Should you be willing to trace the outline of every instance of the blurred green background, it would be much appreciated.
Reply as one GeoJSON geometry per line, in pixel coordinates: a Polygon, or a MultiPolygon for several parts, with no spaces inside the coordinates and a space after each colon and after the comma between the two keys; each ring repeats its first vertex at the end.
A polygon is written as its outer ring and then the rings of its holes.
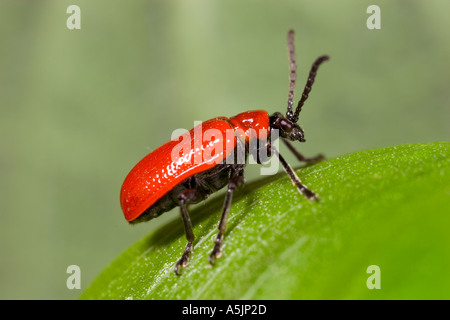
{"type": "MultiPolygon", "coordinates": [[[[179,217],[176,209],[150,223],[130,227],[123,217],[119,203],[119,191],[126,174],[143,156],[169,139],[174,128],[192,128],[194,120],[205,120],[219,115],[231,116],[245,110],[285,111],[288,85],[288,65],[285,34],[291,28],[295,29],[298,72],[297,98],[303,88],[310,65],[322,53],[332,57],[320,70],[314,89],[299,118],[308,141],[300,148],[307,156],[322,152],[331,157],[351,152],[406,143],[448,141],[450,136],[450,62],[450,18],[450,2],[442,0],[424,1],[197,1],[64,1],[2,1],[0,5],[0,188],[0,299],[74,299],[121,252],[162,223],[179,217]],[[381,7],[381,30],[370,30],[366,27],[367,7],[375,3],[381,7]],[[73,263],[81,267],[81,290],[68,290],[66,268],[73,263]],[[68,30],[66,9],[73,3],[81,8],[81,30],[68,30]]],[[[248,167],[247,179],[257,179],[258,168],[248,167]]]]}

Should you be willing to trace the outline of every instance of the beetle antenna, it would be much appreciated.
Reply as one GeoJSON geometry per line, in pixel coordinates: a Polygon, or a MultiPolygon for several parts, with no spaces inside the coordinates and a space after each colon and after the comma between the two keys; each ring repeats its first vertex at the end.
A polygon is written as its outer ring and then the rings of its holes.
{"type": "Polygon", "coordinates": [[[290,30],[288,33],[287,41],[288,45],[289,61],[290,61],[289,66],[290,73],[289,74],[289,78],[290,82],[289,84],[288,103],[286,116],[289,120],[293,117],[292,106],[293,104],[294,92],[296,84],[296,60],[294,42],[294,31],[290,30]]]}
{"type": "Polygon", "coordinates": [[[299,114],[301,110],[303,105],[308,98],[310,92],[316,76],[317,71],[320,65],[325,61],[329,60],[329,56],[325,55],[323,55],[316,59],[312,66],[309,74],[308,79],[303,91],[302,96],[299,102],[295,111],[295,114],[291,117],[293,118],[287,118],[290,120],[294,122],[298,121],[299,114]]]}

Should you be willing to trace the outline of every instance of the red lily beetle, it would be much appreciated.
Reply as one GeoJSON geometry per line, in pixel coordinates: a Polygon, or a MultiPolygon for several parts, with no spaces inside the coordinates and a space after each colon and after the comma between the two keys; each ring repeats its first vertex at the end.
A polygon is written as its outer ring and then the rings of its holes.
{"type": "Polygon", "coordinates": [[[218,227],[219,231],[209,258],[211,265],[221,254],[221,246],[234,190],[244,182],[244,169],[251,144],[256,145],[257,152],[256,161],[261,164],[262,160],[259,156],[263,150],[269,158],[274,153],[298,191],[312,201],[318,197],[302,183],[292,168],[272,145],[268,139],[275,132],[300,161],[312,164],[323,159],[322,155],[310,158],[305,157],[297,151],[289,141],[297,141],[304,142],[304,131],[297,123],[300,111],[309,94],[319,65],[330,58],[325,55],[317,58],[312,66],[301,98],[294,113],[292,109],[296,79],[296,66],[294,46],[294,33],[291,29],[288,34],[288,43],[290,67],[288,102],[286,115],[277,112],[271,115],[262,110],[244,112],[230,118],[218,117],[204,122],[184,135],[185,143],[181,145],[179,141],[172,140],[145,156],[128,174],[122,186],[120,198],[122,210],[127,221],[132,224],[150,220],[179,205],[188,243],[182,255],[175,265],[174,273],[179,274],[180,267],[186,267],[193,249],[194,234],[186,205],[205,200],[209,195],[227,186],[227,190],[222,214],[218,227]],[[214,138],[205,139],[206,134],[212,130],[216,133],[214,138]],[[238,161],[239,150],[244,150],[244,161],[238,161]]]}

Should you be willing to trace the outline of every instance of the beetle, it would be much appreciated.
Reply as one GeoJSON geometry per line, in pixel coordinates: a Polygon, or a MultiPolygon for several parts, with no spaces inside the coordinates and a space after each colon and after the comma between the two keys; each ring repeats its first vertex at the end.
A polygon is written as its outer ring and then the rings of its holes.
{"type": "Polygon", "coordinates": [[[329,59],[328,55],[319,56],[312,65],[301,98],[293,112],[293,102],[296,83],[296,61],[294,45],[294,30],[289,30],[287,39],[290,65],[289,85],[287,111],[285,115],[277,111],[271,115],[265,110],[246,111],[230,118],[224,117],[217,117],[202,123],[184,135],[187,142],[183,145],[187,149],[174,150],[180,146],[179,141],[172,140],[145,156],[127,175],[121,188],[120,201],[125,218],[131,225],[153,219],[179,205],[187,242],[181,258],[175,264],[174,272],[178,274],[189,262],[195,238],[187,206],[204,200],[213,193],[227,186],[222,213],[218,227],[218,232],[209,260],[212,265],[221,255],[221,248],[234,190],[244,182],[244,170],[251,142],[257,142],[257,162],[261,163],[264,159],[258,156],[265,150],[267,157],[275,155],[298,191],[310,200],[317,200],[317,195],[303,184],[291,167],[268,139],[276,130],[278,135],[300,162],[315,163],[325,158],[320,154],[314,157],[305,157],[293,147],[290,141],[305,142],[303,129],[297,124],[300,112],[309,95],[319,67],[323,62],[329,59]],[[214,139],[204,139],[209,129],[222,134],[214,139]],[[239,150],[244,150],[245,159],[243,163],[235,160],[239,150]],[[210,151],[212,145],[221,147],[219,152],[210,151]],[[230,137],[225,134],[230,131],[234,134],[230,137]]]}

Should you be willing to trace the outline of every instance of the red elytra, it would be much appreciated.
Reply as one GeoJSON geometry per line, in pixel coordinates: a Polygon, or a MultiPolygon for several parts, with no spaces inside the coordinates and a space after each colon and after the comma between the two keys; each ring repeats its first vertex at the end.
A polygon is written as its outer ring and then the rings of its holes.
{"type": "Polygon", "coordinates": [[[261,110],[245,112],[231,118],[219,117],[206,121],[189,131],[187,137],[191,138],[189,151],[193,151],[189,156],[190,161],[185,161],[178,165],[179,160],[185,156],[181,148],[179,156],[172,159],[172,152],[175,147],[180,145],[180,141],[172,140],[158,148],[143,158],[128,174],[122,186],[120,200],[126,220],[130,222],[134,220],[177,185],[189,177],[212,168],[218,163],[224,161],[231,151],[235,149],[237,143],[235,134],[231,139],[221,139],[222,147],[211,146],[210,139],[205,139],[204,133],[212,129],[217,130],[223,137],[227,137],[227,129],[240,134],[239,138],[248,143],[249,139],[267,139],[269,127],[269,116],[267,112],[261,110]],[[217,149],[222,150],[221,154],[213,154],[217,149]],[[201,128],[200,134],[196,134],[196,128],[201,128]],[[196,146],[201,146],[202,148],[196,150],[196,146]],[[256,133],[256,138],[252,135],[256,133]]]}
{"type": "Polygon", "coordinates": [[[192,251],[195,238],[186,205],[204,200],[211,194],[227,186],[223,209],[214,246],[209,258],[211,265],[221,254],[221,246],[234,190],[244,182],[244,168],[249,152],[249,145],[256,146],[256,153],[251,153],[259,164],[264,158],[261,151],[265,151],[266,156],[276,155],[287,174],[299,192],[311,200],[317,199],[317,195],[306,187],[278,151],[271,143],[270,138],[277,135],[301,162],[314,163],[323,159],[322,155],[310,158],[306,158],[294,148],[290,141],[304,142],[304,131],[297,123],[300,112],[309,95],[319,65],[330,58],[322,55],[313,63],[301,98],[294,113],[292,109],[296,76],[296,67],[293,41],[294,35],[292,29],[288,34],[288,44],[290,63],[290,82],[286,116],[278,112],[271,115],[262,110],[244,112],[230,118],[217,117],[202,123],[183,135],[177,140],[170,141],[144,157],[130,172],[123,183],[120,196],[121,206],[126,219],[132,224],[150,220],[179,205],[188,243],[181,258],[176,262],[174,272],[179,275],[179,269],[187,265],[192,251]],[[237,158],[243,149],[245,162],[239,162],[237,158]]]}

